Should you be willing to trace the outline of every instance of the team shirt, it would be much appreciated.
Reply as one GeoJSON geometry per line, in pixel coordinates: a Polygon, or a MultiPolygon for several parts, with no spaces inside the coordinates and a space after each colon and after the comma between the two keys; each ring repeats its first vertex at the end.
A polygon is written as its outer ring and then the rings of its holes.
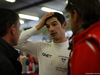
{"type": "Polygon", "coordinates": [[[27,41],[29,38],[37,32],[37,29],[34,27],[30,29],[23,32],[22,33],[20,36],[18,45],[16,47],[17,49],[22,50],[31,54],[32,55],[37,57],[39,62],[39,75],[67,75],[67,69],[68,59],[70,51],[68,49],[68,41],[66,41],[62,43],[53,43],[55,42],[48,43],[41,41],[42,42],[37,42],[27,41]]]}

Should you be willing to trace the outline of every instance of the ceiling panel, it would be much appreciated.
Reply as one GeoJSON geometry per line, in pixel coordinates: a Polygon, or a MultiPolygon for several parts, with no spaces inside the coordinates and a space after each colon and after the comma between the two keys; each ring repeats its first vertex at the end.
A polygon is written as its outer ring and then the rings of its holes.
{"type": "MultiPolygon", "coordinates": [[[[18,13],[29,15],[36,16],[40,18],[41,19],[42,16],[48,12],[45,12],[40,9],[42,8],[40,7],[45,7],[43,6],[50,8],[58,10],[64,12],[64,9],[66,5],[66,0],[16,0],[16,2],[12,3],[8,2],[4,0],[0,0],[0,7],[7,8],[11,9],[17,12],[18,13]]],[[[29,23],[30,24],[34,25],[31,23],[38,23],[40,20],[39,21],[35,22],[37,21],[30,22],[30,20],[24,19],[23,20],[25,21],[25,24],[23,24],[23,26],[21,27],[30,26],[29,23]],[[27,24],[29,25],[25,25],[26,24],[27,24]]],[[[68,27],[69,29],[69,26],[68,27]]]]}

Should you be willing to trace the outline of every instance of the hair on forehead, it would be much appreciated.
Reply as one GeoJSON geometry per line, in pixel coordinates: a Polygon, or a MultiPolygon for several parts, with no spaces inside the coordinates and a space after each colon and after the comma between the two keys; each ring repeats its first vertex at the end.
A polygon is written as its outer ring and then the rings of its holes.
{"type": "Polygon", "coordinates": [[[58,21],[59,21],[62,25],[64,21],[65,23],[65,19],[63,15],[57,12],[54,12],[54,15],[50,16],[51,17],[46,18],[45,23],[46,25],[46,21],[51,18],[54,17],[56,17],[58,21]]]}

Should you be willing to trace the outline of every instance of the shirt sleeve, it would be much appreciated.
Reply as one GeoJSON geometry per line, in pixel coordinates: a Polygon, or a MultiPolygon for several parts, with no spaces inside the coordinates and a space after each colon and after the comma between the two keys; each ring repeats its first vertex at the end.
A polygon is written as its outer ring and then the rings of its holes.
{"type": "Polygon", "coordinates": [[[17,46],[15,46],[15,48],[21,50],[25,52],[27,52],[32,55],[37,56],[37,55],[41,49],[42,48],[43,42],[36,42],[28,41],[29,38],[37,32],[37,29],[34,27],[21,33],[20,38],[19,36],[19,41],[17,46]]]}

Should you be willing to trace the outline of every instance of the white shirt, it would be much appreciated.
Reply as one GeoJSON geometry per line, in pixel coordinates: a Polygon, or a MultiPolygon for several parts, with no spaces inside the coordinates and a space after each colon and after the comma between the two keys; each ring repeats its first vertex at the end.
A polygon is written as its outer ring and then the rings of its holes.
{"type": "Polygon", "coordinates": [[[40,41],[42,42],[37,42],[27,41],[27,39],[37,32],[37,29],[34,27],[26,31],[22,32],[22,34],[20,36],[18,46],[17,44],[16,48],[27,52],[37,57],[39,61],[39,75],[67,75],[67,64],[70,51],[68,49],[68,43],[67,41],[62,43],[52,43],[54,42],[48,43],[44,42],[40,41]]]}

